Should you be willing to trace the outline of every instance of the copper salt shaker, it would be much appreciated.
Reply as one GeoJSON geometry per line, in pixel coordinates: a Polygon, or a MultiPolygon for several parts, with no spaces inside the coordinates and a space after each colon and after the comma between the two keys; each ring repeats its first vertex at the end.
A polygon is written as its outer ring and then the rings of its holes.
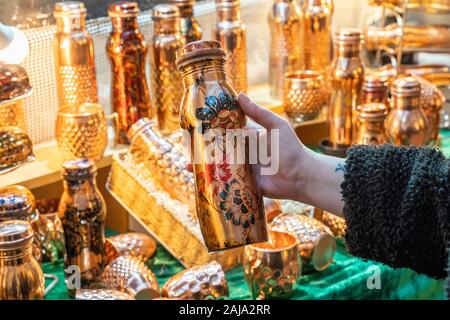
{"type": "Polygon", "coordinates": [[[86,102],[97,102],[97,89],[93,40],[85,28],[86,8],[82,2],[75,1],[57,2],[54,8],[54,15],[56,19],[56,32],[54,38],[54,53],[58,98],[59,106],[68,105],[76,105],[86,102]]]}
{"type": "Polygon", "coordinates": [[[391,143],[398,145],[410,145],[421,146],[426,144],[429,140],[429,123],[426,115],[420,106],[421,100],[421,86],[419,81],[413,77],[400,77],[395,80],[391,87],[391,110],[385,121],[386,132],[391,143]]]}
{"type": "Polygon", "coordinates": [[[11,221],[0,222],[0,300],[20,300],[43,299],[45,286],[43,271],[33,255],[33,230],[29,222],[20,220],[9,220],[11,221]]]}
{"type": "Polygon", "coordinates": [[[303,69],[304,65],[304,60],[301,49],[302,39],[302,31],[300,10],[295,0],[275,0],[268,17],[270,31],[269,66],[269,80],[270,94],[273,99],[281,100],[283,96],[285,73],[298,71],[303,69]]]}
{"type": "Polygon", "coordinates": [[[171,0],[170,3],[175,5],[179,8],[180,16],[181,35],[185,43],[189,43],[189,42],[201,40],[202,36],[202,30],[200,25],[194,16],[194,12],[193,7],[195,3],[195,0],[171,0]]]}
{"type": "Polygon", "coordinates": [[[104,245],[105,239],[105,227],[106,207],[105,202],[98,189],[95,181],[96,169],[94,162],[84,159],[64,162],[62,170],[64,189],[59,205],[58,211],[64,230],[66,252],[64,264],[66,281],[66,285],[70,296],[74,296],[77,289],[95,288],[98,284],[106,262],[106,258],[104,245]],[[78,277],[73,277],[76,272],[78,277]],[[75,280],[79,277],[79,283],[75,280]]]}
{"type": "Polygon", "coordinates": [[[177,71],[175,63],[176,57],[176,51],[185,43],[180,32],[180,17],[178,8],[176,6],[167,4],[160,4],[153,8],[152,18],[154,22],[154,34],[151,49],[151,88],[154,112],[155,117],[160,131],[165,134],[173,133],[179,126],[179,110],[182,96],[183,86],[180,74],[177,71]]]}
{"type": "Polygon", "coordinates": [[[215,149],[210,138],[214,138],[218,141],[225,141],[227,132],[240,133],[245,126],[246,118],[237,100],[236,94],[227,81],[225,70],[225,54],[218,41],[199,41],[189,43],[177,52],[177,66],[183,76],[185,91],[180,112],[180,120],[181,126],[189,136],[196,189],[196,204],[197,214],[205,243],[209,251],[215,251],[267,241],[267,229],[262,196],[255,182],[251,167],[245,156],[242,164],[236,159],[230,162],[230,155],[239,154],[238,145],[226,143],[215,149]],[[202,150],[220,149],[213,157],[202,150]]]}
{"type": "Polygon", "coordinates": [[[247,92],[247,64],[246,41],[246,27],[242,22],[240,18],[240,0],[215,0],[217,14],[216,23],[213,31],[214,39],[220,42],[226,54],[226,74],[231,86],[237,93],[242,92],[247,92]]]}
{"type": "Polygon", "coordinates": [[[331,48],[332,38],[331,30],[332,26],[331,23],[333,11],[333,1],[327,0],[304,0],[302,3],[301,8],[303,32],[303,47],[306,70],[313,70],[321,72],[325,70],[329,66],[331,58],[331,48]]]}
{"type": "Polygon", "coordinates": [[[359,104],[376,103],[381,103],[385,104],[389,112],[388,97],[388,79],[374,75],[366,74],[364,78],[361,90],[361,94],[359,104]]]}
{"type": "Polygon", "coordinates": [[[108,14],[111,18],[113,29],[107,42],[107,52],[111,63],[112,75],[111,96],[112,110],[118,114],[119,129],[118,140],[119,143],[128,143],[127,132],[130,126],[139,119],[145,117],[150,117],[151,113],[151,107],[150,96],[146,78],[145,70],[148,46],[142,34],[139,29],[137,18],[140,13],[137,2],[118,2],[109,6],[108,14]]]}
{"type": "Polygon", "coordinates": [[[385,133],[384,122],[388,112],[385,104],[381,103],[368,103],[366,104],[362,104],[357,107],[358,120],[357,127],[357,135],[355,143],[364,145],[371,144],[381,144],[389,142],[385,133]]]}

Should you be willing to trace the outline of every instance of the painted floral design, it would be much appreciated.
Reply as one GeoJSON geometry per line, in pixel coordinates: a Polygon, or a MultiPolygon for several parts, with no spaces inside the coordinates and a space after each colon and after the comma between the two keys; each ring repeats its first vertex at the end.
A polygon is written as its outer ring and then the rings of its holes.
{"type": "Polygon", "coordinates": [[[221,92],[216,96],[207,96],[205,99],[205,106],[201,108],[196,108],[196,118],[202,121],[202,122],[198,129],[201,134],[203,134],[209,129],[233,129],[238,127],[239,123],[239,106],[236,100],[227,93],[221,92]]]}

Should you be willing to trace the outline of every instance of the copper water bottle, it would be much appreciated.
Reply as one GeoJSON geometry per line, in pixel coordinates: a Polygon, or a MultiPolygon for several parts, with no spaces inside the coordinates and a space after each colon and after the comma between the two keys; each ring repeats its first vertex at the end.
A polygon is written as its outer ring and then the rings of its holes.
{"type": "Polygon", "coordinates": [[[154,7],[152,17],[154,24],[154,34],[151,49],[151,87],[153,107],[159,130],[164,134],[169,134],[179,128],[179,111],[183,89],[183,85],[181,77],[176,68],[175,62],[176,56],[176,51],[183,46],[184,42],[180,32],[180,20],[179,11],[176,6],[167,4],[161,4],[154,7]]]}
{"type": "Polygon", "coordinates": [[[434,49],[439,48],[450,49],[450,27],[443,25],[437,25],[417,26],[405,25],[403,29],[397,24],[391,24],[384,27],[379,27],[371,26],[366,29],[366,48],[369,50],[373,50],[385,47],[396,50],[403,48],[403,50],[414,49],[432,48],[434,49]]]}
{"type": "Polygon", "coordinates": [[[237,93],[242,92],[247,92],[247,81],[246,36],[246,27],[242,22],[240,18],[240,0],[216,0],[216,9],[217,15],[215,27],[213,31],[215,40],[220,42],[226,54],[226,74],[232,88],[235,89],[237,93]]]}
{"type": "Polygon", "coordinates": [[[171,0],[170,3],[175,5],[178,7],[180,14],[180,24],[181,30],[180,28],[182,38],[184,39],[185,43],[189,43],[189,42],[201,40],[202,36],[202,30],[200,25],[194,16],[193,7],[195,3],[195,0],[171,0]]]}
{"type": "Polygon", "coordinates": [[[274,3],[269,14],[268,19],[270,31],[269,66],[269,80],[270,94],[273,99],[282,100],[284,87],[284,78],[286,73],[302,70],[304,66],[304,60],[301,49],[302,39],[302,31],[300,10],[295,0],[274,0],[274,3]]]}
{"type": "Polygon", "coordinates": [[[128,143],[127,132],[130,126],[142,117],[150,117],[151,113],[151,106],[145,71],[145,64],[148,50],[148,46],[144,39],[143,35],[140,31],[137,19],[139,12],[138,4],[135,2],[118,2],[109,6],[108,14],[111,18],[113,29],[109,37],[107,44],[107,51],[111,64],[112,72],[111,97],[111,101],[113,109],[118,115],[119,128],[118,143],[128,143]]]}
{"type": "Polygon", "coordinates": [[[381,103],[385,104],[387,109],[389,110],[388,101],[388,82],[387,78],[379,77],[380,76],[365,74],[364,78],[361,91],[360,104],[375,103],[381,103]]]}
{"type": "Polygon", "coordinates": [[[335,45],[330,77],[332,89],[329,108],[329,129],[330,133],[329,140],[332,145],[345,146],[350,146],[355,138],[356,120],[356,108],[359,103],[359,98],[364,76],[364,68],[360,56],[360,52],[362,44],[362,33],[356,29],[348,29],[346,28],[336,32],[334,40],[335,45]]]}
{"type": "Polygon", "coordinates": [[[387,108],[385,104],[373,102],[373,103],[362,104],[357,107],[358,121],[357,131],[357,135],[355,143],[364,145],[371,144],[382,144],[388,142],[385,132],[384,122],[387,115],[387,108]]]}
{"type": "Polygon", "coordinates": [[[57,83],[58,100],[59,106],[68,105],[77,105],[86,102],[97,102],[97,90],[94,54],[93,39],[86,30],[85,26],[86,8],[82,2],[72,1],[56,3],[54,9],[54,15],[56,19],[56,32],[54,38],[54,54],[57,83]]]}
{"type": "Polygon", "coordinates": [[[66,251],[64,264],[66,284],[70,296],[74,296],[77,289],[95,288],[98,284],[106,262],[105,247],[104,248],[106,207],[105,202],[98,189],[95,181],[96,171],[95,164],[91,161],[83,159],[64,162],[62,170],[64,189],[60,202],[58,212],[63,226],[64,232],[66,251]],[[77,284],[77,276],[79,281],[77,284]]]}
{"type": "MultiPolygon", "coordinates": [[[[209,251],[216,251],[269,240],[268,239],[263,200],[254,178],[247,156],[241,162],[237,159],[230,160],[233,155],[239,153],[237,143],[220,143],[226,141],[230,133],[239,135],[246,124],[246,118],[237,100],[236,93],[227,80],[225,70],[225,54],[218,41],[197,41],[186,45],[177,52],[177,66],[183,76],[185,91],[180,112],[180,125],[189,134],[191,150],[191,159],[196,187],[196,210],[205,243],[209,251]],[[214,147],[215,142],[219,142],[218,148],[214,147]]],[[[240,145],[242,150],[246,150],[245,146],[240,145]]]]}
{"type": "Polygon", "coordinates": [[[305,63],[305,69],[308,70],[323,71],[329,66],[331,58],[331,27],[333,10],[332,1],[328,0],[304,0],[301,7],[303,32],[303,47],[305,63]]]}
{"type": "Polygon", "coordinates": [[[426,144],[429,139],[429,123],[426,115],[420,106],[421,100],[421,87],[420,83],[416,78],[410,77],[400,77],[395,80],[391,87],[391,110],[385,122],[386,132],[391,143],[397,145],[410,145],[421,146],[426,144]]]}

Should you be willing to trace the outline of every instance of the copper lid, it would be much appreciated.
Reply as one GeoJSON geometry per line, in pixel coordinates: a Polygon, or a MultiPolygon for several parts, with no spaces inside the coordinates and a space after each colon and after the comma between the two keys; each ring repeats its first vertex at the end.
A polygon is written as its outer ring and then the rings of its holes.
{"type": "Polygon", "coordinates": [[[336,250],[336,241],[334,237],[327,233],[325,233],[320,236],[315,245],[310,262],[314,269],[318,271],[322,271],[328,268],[332,261],[336,250]]]}
{"type": "Polygon", "coordinates": [[[32,222],[37,218],[36,205],[36,200],[33,194],[26,188],[22,186],[18,185],[14,185],[4,188],[0,189],[0,221],[4,221],[16,219],[20,220],[24,220],[32,222]]]}
{"type": "Polygon", "coordinates": [[[387,79],[374,75],[365,75],[362,87],[364,91],[371,92],[376,92],[387,89],[387,79]]]}
{"type": "Polygon", "coordinates": [[[95,175],[96,171],[96,167],[93,161],[86,159],[75,159],[77,160],[72,160],[64,162],[62,166],[62,174],[64,179],[67,180],[77,181],[78,180],[85,180],[91,178],[95,175]]]}
{"type": "Polygon", "coordinates": [[[54,8],[54,15],[56,18],[60,17],[76,15],[86,15],[86,9],[84,3],[77,1],[66,1],[62,2],[59,2],[55,3],[54,8]]]}
{"type": "Polygon", "coordinates": [[[358,44],[362,43],[363,39],[363,34],[361,30],[353,28],[342,28],[338,31],[334,33],[334,39],[335,43],[345,45],[351,45],[358,44]]]}
{"type": "Polygon", "coordinates": [[[186,64],[195,61],[200,61],[206,58],[207,59],[217,58],[221,59],[225,62],[225,53],[220,42],[216,41],[199,40],[197,41],[191,42],[181,48],[177,50],[176,55],[177,56],[176,63],[178,69],[179,69],[186,64]]]}
{"type": "Polygon", "coordinates": [[[357,107],[358,116],[360,119],[365,120],[371,122],[379,122],[384,121],[385,118],[387,114],[387,108],[385,104],[381,103],[369,103],[365,104],[359,105],[357,107]]]}
{"type": "Polygon", "coordinates": [[[31,92],[31,88],[28,75],[24,68],[18,65],[7,64],[0,62],[0,103],[16,98],[22,97],[31,92]]]}
{"type": "Polygon", "coordinates": [[[27,245],[33,241],[33,230],[31,225],[29,222],[20,220],[9,220],[11,221],[0,222],[0,250],[6,250],[19,249],[27,245]]]}
{"type": "Polygon", "coordinates": [[[108,15],[111,17],[134,17],[138,16],[140,11],[137,2],[118,2],[110,5],[108,9],[108,15]]]}
{"type": "Polygon", "coordinates": [[[420,97],[421,93],[421,86],[419,81],[415,78],[410,76],[405,76],[407,77],[400,77],[395,80],[392,84],[391,89],[391,94],[392,96],[401,97],[420,97]]]}
{"type": "Polygon", "coordinates": [[[152,13],[152,19],[155,20],[170,19],[179,18],[180,16],[179,10],[177,6],[169,4],[159,4],[154,7],[152,13]]]}
{"type": "Polygon", "coordinates": [[[148,126],[152,126],[155,124],[154,121],[148,118],[144,117],[135,122],[128,130],[127,135],[128,139],[131,141],[134,136],[140,131],[144,129],[144,128],[148,126]]]}

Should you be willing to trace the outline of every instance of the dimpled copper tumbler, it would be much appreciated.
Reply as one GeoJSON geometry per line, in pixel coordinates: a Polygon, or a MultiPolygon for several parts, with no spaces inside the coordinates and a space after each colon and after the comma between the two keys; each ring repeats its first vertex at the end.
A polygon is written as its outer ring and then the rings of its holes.
{"type": "Polygon", "coordinates": [[[244,251],[243,260],[244,274],[254,299],[286,299],[293,295],[296,288],[298,280],[301,274],[301,260],[297,248],[297,240],[294,235],[282,232],[271,231],[269,234],[269,241],[265,243],[253,244],[245,247],[244,251]]]}

